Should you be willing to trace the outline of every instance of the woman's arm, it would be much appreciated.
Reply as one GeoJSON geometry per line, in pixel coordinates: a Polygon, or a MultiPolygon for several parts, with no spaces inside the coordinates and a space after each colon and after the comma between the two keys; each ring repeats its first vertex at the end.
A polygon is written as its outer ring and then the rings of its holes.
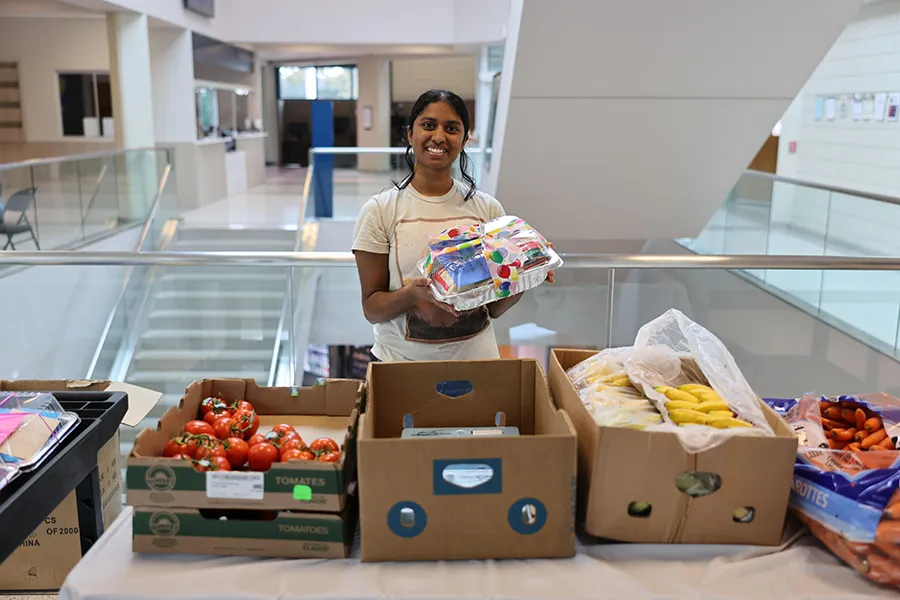
{"type": "Polygon", "coordinates": [[[389,292],[389,255],[360,251],[356,251],[355,255],[361,286],[364,317],[371,323],[375,324],[391,320],[412,310],[416,310],[426,321],[436,325],[451,325],[456,319],[452,307],[438,302],[433,297],[429,288],[429,279],[422,277],[415,278],[398,290],[389,292]]]}

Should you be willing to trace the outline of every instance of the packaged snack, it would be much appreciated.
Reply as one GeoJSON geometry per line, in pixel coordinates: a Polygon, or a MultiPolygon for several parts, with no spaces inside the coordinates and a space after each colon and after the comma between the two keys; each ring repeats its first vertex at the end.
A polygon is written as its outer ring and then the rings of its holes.
{"type": "Polygon", "coordinates": [[[497,300],[537,287],[545,280],[549,271],[562,266],[563,262],[541,235],[523,220],[513,216],[506,216],[480,225],[447,229],[429,242],[429,253],[419,264],[420,272],[432,280],[431,289],[437,299],[453,306],[458,310],[470,310],[497,300]]]}
{"type": "Polygon", "coordinates": [[[65,412],[52,394],[29,392],[8,392],[0,396],[0,464],[5,464],[26,472],[36,468],[63,439],[73,431],[80,419],[76,414],[65,412]]]}
{"type": "Polygon", "coordinates": [[[900,586],[900,453],[897,449],[900,417],[900,401],[885,394],[828,398],[807,395],[797,400],[766,400],[770,406],[783,415],[796,431],[799,443],[790,503],[791,508],[817,538],[841,559],[868,578],[882,584],[900,586]]]}

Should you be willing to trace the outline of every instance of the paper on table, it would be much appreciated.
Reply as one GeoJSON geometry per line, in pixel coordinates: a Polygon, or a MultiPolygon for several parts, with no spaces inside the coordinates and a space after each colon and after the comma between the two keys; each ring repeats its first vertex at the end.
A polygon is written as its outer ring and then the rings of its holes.
{"type": "Polygon", "coordinates": [[[855,122],[863,119],[863,103],[862,98],[860,94],[854,94],[852,102],[852,118],[855,122]]]}
{"type": "Polygon", "coordinates": [[[19,413],[4,413],[0,415],[0,443],[4,442],[13,432],[17,430],[26,416],[25,414],[19,413]]]}
{"type": "Polygon", "coordinates": [[[876,93],[874,101],[874,119],[878,121],[883,121],[885,118],[886,109],[887,105],[887,93],[876,93]]]}
{"type": "Polygon", "coordinates": [[[898,107],[900,107],[900,92],[893,92],[888,94],[887,113],[886,120],[891,121],[898,121],[898,107]]]}
{"type": "Polygon", "coordinates": [[[25,418],[16,431],[0,444],[0,453],[21,460],[28,460],[39,451],[53,434],[59,425],[60,420],[36,414],[32,415],[25,414],[25,418]]]}

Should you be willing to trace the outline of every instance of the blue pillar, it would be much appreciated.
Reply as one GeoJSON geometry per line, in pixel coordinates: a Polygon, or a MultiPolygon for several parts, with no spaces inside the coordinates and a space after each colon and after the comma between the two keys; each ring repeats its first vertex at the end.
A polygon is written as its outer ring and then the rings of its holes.
{"type": "MultiPolygon", "coordinates": [[[[315,218],[333,218],[333,179],[334,159],[332,155],[314,154],[313,191],[315,203],[315,218]]],[[[334,143],[333,103],[329,101],[313,101],[311,108],[311,133],[312,147],[333,147],[334,143]]]]}

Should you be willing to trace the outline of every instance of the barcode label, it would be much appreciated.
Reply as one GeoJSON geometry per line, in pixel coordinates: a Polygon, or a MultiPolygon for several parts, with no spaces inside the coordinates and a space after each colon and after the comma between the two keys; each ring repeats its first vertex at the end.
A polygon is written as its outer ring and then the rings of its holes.
{"type": "Polygon", "coordinates": [[[256,473],[211,472],[206,472],[206,494],[209,499],[262,500],[264,496],[264,473],[256,473]]]}

